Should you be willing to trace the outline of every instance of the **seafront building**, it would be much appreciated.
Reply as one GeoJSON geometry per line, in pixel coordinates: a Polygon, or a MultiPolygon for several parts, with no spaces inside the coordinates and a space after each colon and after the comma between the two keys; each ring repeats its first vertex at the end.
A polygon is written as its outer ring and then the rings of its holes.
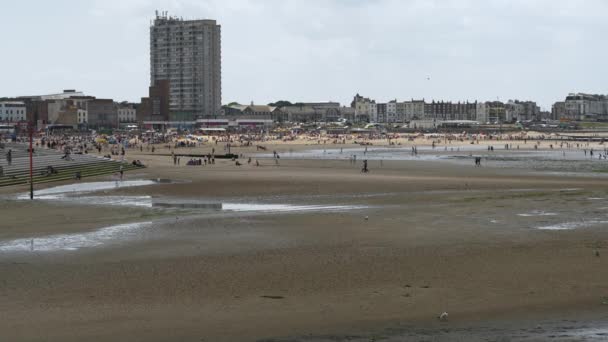
{"type": "Polygon", "coordinates": [[[47,95],[22,96],[17,98],[4,98],[0,103],[0,122],[7,124],[34,122],[39,130],[49,125],[71,126],[75,129],[116,129],[136,125],[143,129],[165,130],[169,128],[192,129],[198,127],[266,127],[282,123],[330,122],[345,121],[356,123],[381,123],[429,128],[454,125],[496,124],[545,120],[608,121],[608,96],[577,93],[568,95],[564,101],[555,102],[550,112],[542,112],[536,102],[530,101],[510,100],[506,102],[496,101],[457,102],[416,99],[401,101],[395,99],[385,103],[357,94],[347,108],[336,102],[313,102],[292,104],[288,101],[279,101],[282,106],[233,104],[224,106],[213,116],[182,117],[183,121],[171,111],[171,89],[169,80],[157,80],[149,89],[149,96],[141,98],[141,103],[116,102],[111,99],[101,99],[73,90],[47,95]]]}
{"type": "Polygon", "coordinates": [[[68,125],[77,128],[88,128],[90,121],[88,117],[87,105],[88,101],[95,99],[95,97],[85,96],[73,96],[53,99],[43,101],[46,105],[46,123],[49,125],[68,125]]]}
{"type": "Polygon", "coordinates": [[[556,102],[552,108],[552,115],[555,119],[562,120],[585,121],[608,121],[608,95],[589,94],[581,93],[571,93],[566,97],[565,101],[556,102]]]}
{"type": "Polygon", "coordinates": [[[400,122],[397,113],[397,99],[390,101],[386,104],[386,122],[389,123],[395,123],[400,122]]]}
{"type": "Polygon", "coordinates": [[[387,123],[388,121],[388,104],[386,103],[379,103],[376,105],[377,109],[377,116],[375,121],[378,122],[387,123]]]}
{"type": "Polygon", "coordinates": [[[44,95],[30,95],[17,97],[16,100],[25,102],[26,108],[26,120],[34,124],[39,130],[49,124],[48,117],[48,104],[52,101],[66,99],[72,97],[82,97],[86,95],[82,92],[71,89],[67,89],[62,92],[44,95]]]}
{"type": "MultiPolygon", "coordinates": [[[[377,121],[368,121],[372,116],[361,115],[364,111],[360,109],[357,119],[362,122],[393,123],[407,123],[411,121],[438,122],[436,121],[476,121],[480,123],[504,123],[516,120],[533,119],[540,117],[540,108],[533,102],[510,101],[507,105],[499,101],[481,102],[470,102],[432,101],[428,102],[423,99],[419,100],[412,99],[408,101],[393,100],[387,103],[377,103],[377,121]]],[[[373,101],[359,96],[354,98],[365,103],[373,101]]],[[[365,109],[364,105],[359,106],[365,109]]]]}
{"type": "Polygon", "coordinates": [[[117,107],[118,124],[122,127],[131,124],[136,124],[137,120],[136,116],[137,108],[137,104],[125,102],[118,104],[117,107]]]}
{"type": "Polygon", "coordinates": [[[466,120],[473,121],[477,120],[477,103],[462,102],[464,103],[459,102],[455,103],[448,101],[433,101],[424,105],[425,110],[424,115],[424,119],[447,120],[466,120]]]}
{"type": "Polygon", "coordinates": [[[476,116],[476,121],[482,124],[485,123],[489,122],[488,111],[487,109],[488,107],[486,102],[477,102],[476,108],[477,118],[476,116]]]}
{"type": "Polygon", "coordinates": [[[376,101],[356,94],[351,104],[351,108],[354,108],[355,112],[355,122],[378,122],[378,107],[376,101]]]}
{"type": "Polygon", "coordinates": [[[334,102],[307,102],[305,103],[297,103],[289,106],[285,106],[280,108],[287,116],[287,121],[292,122],[334,122],[340,119],[345,119],[353,122],[355,116],[355,112],[354,108],[341,106],[340,103],[334,102]]]}
{"type": "Polygon", "coordinates": [[[592,107],[583,101],[593,101],[597,108],[597,98],[591,98],[576,96],[555,104],[552,113],[541,113],[535,102],[529,101],[510,100],[505,103],[500,101],[474,102],[429,101],[412,99],[407,101],[392,100],[386,103],[379,103],[372,99],[357,94],[348,108],[337,102],[287,103],[281,106],[257,105],[252,103],[248,105],[234,104],[223,106],[216,116],[201,116],[177,121],[170,109],[170,82],[166,80],[159,80],[149,87],[149,96],[141,98],[141,103],[116,102],[111,99],[101,99],[71,90],[59,94],[32,96],[6,100],[0,115],[0,121],[28,121],[34,118],[40,129],[48,125],[66,125],[78,129],[113,129],[136,125],[144,129],[164,130],[169,128],[192,129],[201,125],[214,125],[221,121],[223,125],[230,121],[232,126],[268,126],[274,123],[323,122],[334,122],[342,120],[357,123],[385,123],[403,126],[414,121],[419,127],[424,126],[434,127],[438,122],[476,122],[480,124],[492,124],[568,117],[581,117],[599,119],[604,116],[583,115],[579,113],[592,107]],[[18,106],[23,109],[13,109],[14,116],[6,106],[18,106]]]}
{"type": "Polygon", "coordinates": [[[559,120],[567,117],[566,113],[566,102],[564,101],[558,101],[553,104],[551,112],[551,119],[554,120],[559,120]]]}
{"type": "Polygon", "coordinates": [[[229,105],[223,107],[224,116],[227,118],[235,118],[251,120],[261,120],[275,122],[282,122],[287,121],[287,115],[278,107],[266,105],[256,105],[252,103],[249,105],[229,105]]]}
{"type": "Polygon", "coordinates": [[[136,109],[136,118],[138,123],[148,129],[162,129],[169,124],[170,116],[170,110],[169,103],[170,99],[169,84],[168,80],[155,81],[154,85],[150,86],[149,88],[147,97],[142,97],[140,103],[136,109]]]}
{"type": "Polygon", "coordinates": [[[26,104],[22,101],[2,101],[0,104],[0,121],[6,123],[14,123],[21,122],[26,120],[26,104]]]}
{"type": "Polygon", "coordinates": [[[171,121],[192,121],[198,118],[213,117],[220,114],[222,94],[221,81],[221,27],[213,20],[184,20],[180,18],[168,16],[166,12],[157,14],[150,29],[150,51],[151,83],[152,87],[159,81],[165,80],[169,82],[170,101],[169,105],[171,121]]]}
{"type": "Polygon", "coordinates": [[[510,100],[505,104],[506,108],[506,117],[507,121],[533,121],[541,119],[541,111],[539,106],[533,101],[528,101],[510,100]]]}

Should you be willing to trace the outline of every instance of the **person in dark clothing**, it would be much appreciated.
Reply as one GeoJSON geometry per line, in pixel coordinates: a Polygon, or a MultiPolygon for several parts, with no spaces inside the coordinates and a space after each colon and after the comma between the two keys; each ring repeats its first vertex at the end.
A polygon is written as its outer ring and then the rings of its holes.
{"type": "Polygon", "coordinates": [[[369,161],[365,160],[363,162],[363,167],[361,171],[363,173],[368,173],[369,171],[368,166],[368,162],[369,161]]]}

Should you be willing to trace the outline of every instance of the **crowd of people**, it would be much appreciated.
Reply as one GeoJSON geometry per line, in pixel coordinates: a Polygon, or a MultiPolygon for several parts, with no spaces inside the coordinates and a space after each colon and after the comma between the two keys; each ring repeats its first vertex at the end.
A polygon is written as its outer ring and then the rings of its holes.
{"type": "MultiPolygon", "coordinates": [[[[282,144],[321,145],[356,145],[364,147],[366,156],[368,146],[411,146],[411,155],[418,156],[418,146],[430,146],[433,150],[440,148],[457,152],[466,144],[487,145],[488,152],[493,152],[497,146],[504,146],[505,150],[518,149],[532,142],[528,147],[537,150],[548,145],[550,150],[560,148],[565,155],[566,151],[574,149],[580,150],[591,159],[601,159],[608,160],[608,149],[604,146],[603,151],[589,141],[559,140],[565,138],[554,134],[526,132],[506,133],[427,133],[359,133],[325,134],[315,131],[274,132],[229,134],[224,132],[213,135],[201,135],[171,133],[119,134],[111,135],[85,134],[41,135],[35,137],[34,144],[36,149],[52,149],[62,152],[62,160],[71,162],[76,154],[96,154],[111,160],[116,160],[140,167],[145,166],[140,159],[128,159],[129,151],[136,151],[154,154],[171,155],[172,164],[180,167],[182,158],[188,158],[184,166],[197,166],[216,165],[216,148],[224,148],[223,158],[227,158],[233,162],[235,166],[243,166],[243,155],[233,154],[231,149],[255,147],[256,152],[267,152],[266,143],[273,146],[282,144]],[[211,149],[211,153],[199,154],[182,151],[197,148],[211,149]]],[[[360,167],[362,173],[369,173],[367,159],[357,162],[357,155],[353,155],[349,158],[351,163],[360,167]]],[[[271,152],[274,165],[279,166],[281,156],[276,150],[271,152]]],[[[12,164],[12,151],[5,151],[7,166],[12,164]]],[[[260,162],[249,157],[246,164],[260,166],[260,162]]],[[[481,166],[481,157],[471,156],[477,167],[481,166]]],[[[12,141],[28,142],[27,137],[18,137],[12,141]]],[[[53,170],[46,170],[46,174],[53,174],[53,170]]]]}

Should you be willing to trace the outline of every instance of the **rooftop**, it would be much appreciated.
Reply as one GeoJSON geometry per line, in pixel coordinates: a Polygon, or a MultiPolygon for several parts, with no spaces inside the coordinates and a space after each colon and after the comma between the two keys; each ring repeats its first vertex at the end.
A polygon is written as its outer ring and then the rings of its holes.
{"type": "Polygon", "coordinates": [[[85,96],[83,92],[75,91],[77,90],[73,90],[69,89],[71,90],[65,90],[61,93],[55,94],[41,95],[21,96],[17,98],[19,99],[23,99],[42,100],[40,101],[49,100],[65,99],[68,98],[78,96],[78,97],[85,96]]]}

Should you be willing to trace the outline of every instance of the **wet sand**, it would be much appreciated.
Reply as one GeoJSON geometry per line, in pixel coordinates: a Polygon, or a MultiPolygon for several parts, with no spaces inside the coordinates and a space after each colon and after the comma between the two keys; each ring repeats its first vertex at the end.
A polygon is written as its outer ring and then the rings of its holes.
{"type": "Polygon", "coordinates": [[[3,201],[1,231],[0,240],[93,232],[119,223],[152,222],[152,226],[126,241],[110,241],[99,246],[68,251],[0,253],[0,300],[5,314],[0,323],[0,340],[125,341],[275,341],[380,340],[498,340],[503,337],[545,339],[592,327],[601,329],[589,338],[600,340],[608,320],[605,302],[608,295],[607,249],[608,233],[605,221],[607,182],[593,178],[531,173],[529,169],[475,168],[471,165],[426,161],[386,161],[381,165],[370,162],[371,174],[363,174],[347,160],[281,160],[278,168],[271,160],[261,159],[262,167],[237,167],[225,160],[212,167],[174,167],[168,158],[143,154],[136,156],[152,167],[127,177],[133,179],[169,178],[188,182],[117,189],[87,196],[151,196],[155,198],[241,203],[359,206],[356,210],[275,212],[271,211],[229,212],[186,210],[161,210],[123,206],[99,206],[69,201],[60,203],[3,201]],[[557,230],[538,229],[570,222],[579,222],[575,229],[557,230]],[[449,322],[439,323],[435,317],[443,311],[449,312],[449,322]]]}

